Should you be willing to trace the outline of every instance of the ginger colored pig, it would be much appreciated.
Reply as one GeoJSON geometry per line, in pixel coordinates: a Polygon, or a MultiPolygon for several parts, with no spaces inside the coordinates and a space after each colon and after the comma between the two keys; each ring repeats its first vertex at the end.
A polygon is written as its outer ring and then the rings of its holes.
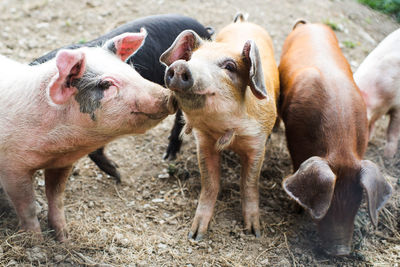
{"type": "Polygon", "coordinates": [[[285,125],[288,148],[291,156],[295,173],[283,180],[283,189],[308,212],[316,223],[323,247],[327,253],[334,255],[346,255],[350,253],[355,217],[365,189],[368,201],[369,214],[373,224],[377,224],[378,212],[390,196],[392,189],[373,162],[362,159],[367,146],[368,125],[365,105],[360,92],[353,79],[351,70],[339,47],[335,34],[329,27],[321,24],[311,24],[300,20],[285,41],[279,67],[281,84],[280,115],[285,125]]]}
{"type": "Polygon", "coordinates": [[[213,212],[220,186],[220,152],[225,149],[230,149],[236,152],[240,156],[242,168],[241,173],[241,196],[245,230],[253,232],[256,236],[260,236],[258,179],[264,158],[265,144],[275,122],[277,114],[276,101],[279,90],[279,80],[277,67],[274,59],[272,43],[268,33],[260,26],[244,21],[243,15],[239,14],[231,24],[222,29],[213,42],[201,40],[194,31],[185,31],[180,34],[170,48],[159,59],[168,66],[165,76],[166,86],[173,91],[178,103],[184,114],[187,125],[186,132],[193,130],[196,138],[198,159],[201,175],[201,193],[194,220],[189,233],[189,237],[198,240],[202,239],[207,230],[213,212]]]}

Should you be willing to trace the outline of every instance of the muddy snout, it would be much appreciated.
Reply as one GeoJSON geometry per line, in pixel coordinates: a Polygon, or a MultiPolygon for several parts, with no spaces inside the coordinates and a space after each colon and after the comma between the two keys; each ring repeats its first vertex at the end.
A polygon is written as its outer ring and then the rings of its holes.
{"type": "Polygon", "coordinates": [[[339,221],[329,220],[329,218],[325,218],[318,223],[318,230],[322,243],[323,248],[326,253],[332,256],[345,256],[351,254],[351,246],[354,227],[354,220],[346,220],[338,222],[339,221]]]}
{"type": "Polygon", "coordinates": [[[179,91],[184,92],[191,88],[193,86],[194,82],[192,74],[186,61],[182,60],[178,60],[169,66],[166,71],[165,76],[165,83],[167,87],[173,91],[179,91]]]}

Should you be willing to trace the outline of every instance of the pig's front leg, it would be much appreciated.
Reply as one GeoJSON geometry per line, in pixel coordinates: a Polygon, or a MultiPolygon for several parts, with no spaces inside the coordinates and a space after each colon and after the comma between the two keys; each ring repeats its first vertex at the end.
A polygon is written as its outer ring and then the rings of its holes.
{"type": "Polygon", "coordinates": [[[177,152],[178,153],[179,153],[182,143],[182,139],[180,135],[183,128],[185,124],[182,112],[179,108],[176,114],[174,124],[169,137],[169,143],[166,152],[163,156],[163,159],[167,159],[172,160],[176,159],[177,152]]]}
{"type": "Polygon", "coordinates": [[[104,151],[104,147],[102,147],[92,152],[88,155],[91,160],[103,171],[110,176],[115,178],[117,183],[121,183],[121,176],[118,170],[116,169],[119,167],[115,162],[111,160],[105,155],[104,151]]]}
{"type": "Polygon", "coordinates": [[[241,178],[240,183],[241,189],[242,211],[243,213],[245,230],[248,234],[253,233],[256,237],[260,237],[261,235],[259,216],[259,178],[262,165],[264,159],[265,149],[265,137],[264,140],[257,140],[258,145],[256,149],[250,149],[251,146],[244,152],[239,153],[242,167],[241,172],[241,178]]]}
{"type": "Polygon", "coordinates": [[[390,119],[389,126],[387,132],[387,142],[385,146],[384,155],[387,158],[392,158],[395,154],[397,151],[399,135],[400,135],[400,109],[395,109],[390,112],[390,119]]]}
{"type": "Polygon", "coordinates": [[[29,173],[23,172],[19,173],[14,171],[8,171],[4,169],[0,171],[0,177],[2,186],[4,190],[7,194],[11,201],[15,209],[18,216],[20,222],[21,230],[26,231],[30,231],[40,233],[41,231],[39,222],[36,215],[35,203],[35,199],[33,187],[32,177],[33,173],[29,173]]]}
{"type": "Polygon", "coordinates": [[[65,216],[64,211],[64,193],[66,182],[71,172],[72,166],[67,167],[54,169],[46,169],[45,174],[46,194],[48,201],[48,222],[50,227],[54,229],[57,240],[61,241],[65,241],[67,237],[67,233],[65,216]]]}
{"type": "Polygon", "coordinates": [[[206,233],[210,221],[213,214],[214,209],[220,185],[220,153],[215,148],[215,141],[212,140],[200,134],[197,134],[197,152],[199,165],[201,176],[201,191],[198,205],[196,211],[195,217],[190,230],[188,237],[193,238],[197,241],[201,240],[206,233]]]}

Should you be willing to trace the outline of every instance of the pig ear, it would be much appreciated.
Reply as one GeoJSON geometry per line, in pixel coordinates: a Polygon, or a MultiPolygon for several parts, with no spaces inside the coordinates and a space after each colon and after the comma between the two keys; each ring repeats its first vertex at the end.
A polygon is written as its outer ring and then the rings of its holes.
{"type": "Polygon", "coordinates": [[[259,99],[263,99],[268,98],[262,67],[261,60],[259,53],[258,48],[254,41],[248,40],[243,47],[242,56],[244,60],[249,66],[249,83],[251,90],[255,96],[259,99]]]}
{"type": "Polygon", "coordinates": [[[127,60],[131,56],[135,54],[141,47],[144,43],[145,39],[147,35],[147,31],[142,27],[139,33],[125,33],[117,36],[106,42],[103,46],[103,48],[110,51],[115,54],[123,61],[127,60]]]}
{"type": "Polygon", "coordinates": [[[378,218],[378,214],[379,210],[383,207],[389,198],[392,192],[392,187],[385,179],[376,164],[368,160],[362,160],[361,165],[362,167],[360,173],[360,182],[366,193],[368,202],[369,213],[372,223],[377,227],[378,218]]]}
{"type": "Polygon", "coordinates": [[[198,48],[203,42],[201,38],[194,31],[190,30],[185,30],[178,35],[174,42],[160,57],[160,62],[168,66],[177,60],[183,59],[183,60],[189,61],[194,50],[198,48]]]}
{"type": "Polygon", "coordinates": [[[71,82],[75,79],[80,78],[83,74],[86,68],[85,63],[85,55],[82,51],[76,50],[60,50],[57,54],[55,59],[56,65],[58,71],[49,84],[48,91],[49,97],[53,103],[61,105],[67,102],[70,98],[76,91],[76,88],[71,85],[71,82]]]}
{"type": "Polygon", "coordinates": [[[307,24],[307,21],[304,19],[298,19],[295,23],[292,29],[293,30],[297,28],[298,26],[302,25],[307,24]]]}
{"type": "Polygon", "coordinates": [[[283,183],[283,187],[287,194],[296,201],[309,212],[313,219],[318,220],[322,219],[327,212],[330,206],[334,191],[336,177],[325,160],[316,156],[310,158],[302,163],[296,173],[284,179],[283,183]]]}

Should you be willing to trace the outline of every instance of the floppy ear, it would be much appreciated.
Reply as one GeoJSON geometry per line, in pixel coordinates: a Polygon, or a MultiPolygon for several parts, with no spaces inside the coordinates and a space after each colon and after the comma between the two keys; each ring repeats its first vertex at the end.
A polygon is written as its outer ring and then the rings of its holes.
{"type": "Polygon", "coordinates": [[[141,47],[144,43],[145,39],[147,35],[147,31],[142,27],[139,33],[125,33],[114,37],[106,42],[103,46],[104,49],[108,50],[117,55],[122,61],[126,61],[129,57],[135,54],[141,47]]]}
{"type": "Polygon", "coordinates": [[[244,60],[249,66],[249,85],[254,95],[259,99],[263,99],[268,98],[263,72],[260,55],[259,54],[258,48],[254,41],[248,40],[243,47],[242,56],[244,60]]]}
{"type": "Polygon", "coordinates": [[[362,186],[365,190],[367,196],[369,213],[372,223],[377,227],[378,219],[378,214],[379,210],[383,207],[389,198],[392,192],[392,187],[385,179],[376,164],[368,160],[362,160],[361,163],[362,167],[360,173],[360,182],[362,186]]]}
{"type": "Polygon", "coordinates": [[[71,85],[71,81],[81,77],[85,71],[86,68],[85,63],[85,55],[82,51],[76,50],[60,50],[57,54],[55,60],[56,62],[57,72],[50,82],[48,88],[48,95],[52,102],[60,105],[66,103],[70,98],[76,91],[76,88],[71,85]]]}
{"type": "Polygon", "coordinates": [[[170,66],[174,61],[182,59],[187,61],[189,61],[193,52],[196,49],[203,43],[202,39],[198,35],[198,34],[191,30],[185,30],[178,35],[174,42],[160,57],[160,62],[166,65],[166,66],[170,66]]]}
{"type": "Polygon", "coordinates": [[[318,220],[322,219],[326,214],[330,206],[334,191],[335,185],[336,177],[325,160],[315,156],[308,159],[302,163],[296,173],[284,179],[283,183],[283,187],[287,194],[309,212],[313,219],[318,220]]]}

